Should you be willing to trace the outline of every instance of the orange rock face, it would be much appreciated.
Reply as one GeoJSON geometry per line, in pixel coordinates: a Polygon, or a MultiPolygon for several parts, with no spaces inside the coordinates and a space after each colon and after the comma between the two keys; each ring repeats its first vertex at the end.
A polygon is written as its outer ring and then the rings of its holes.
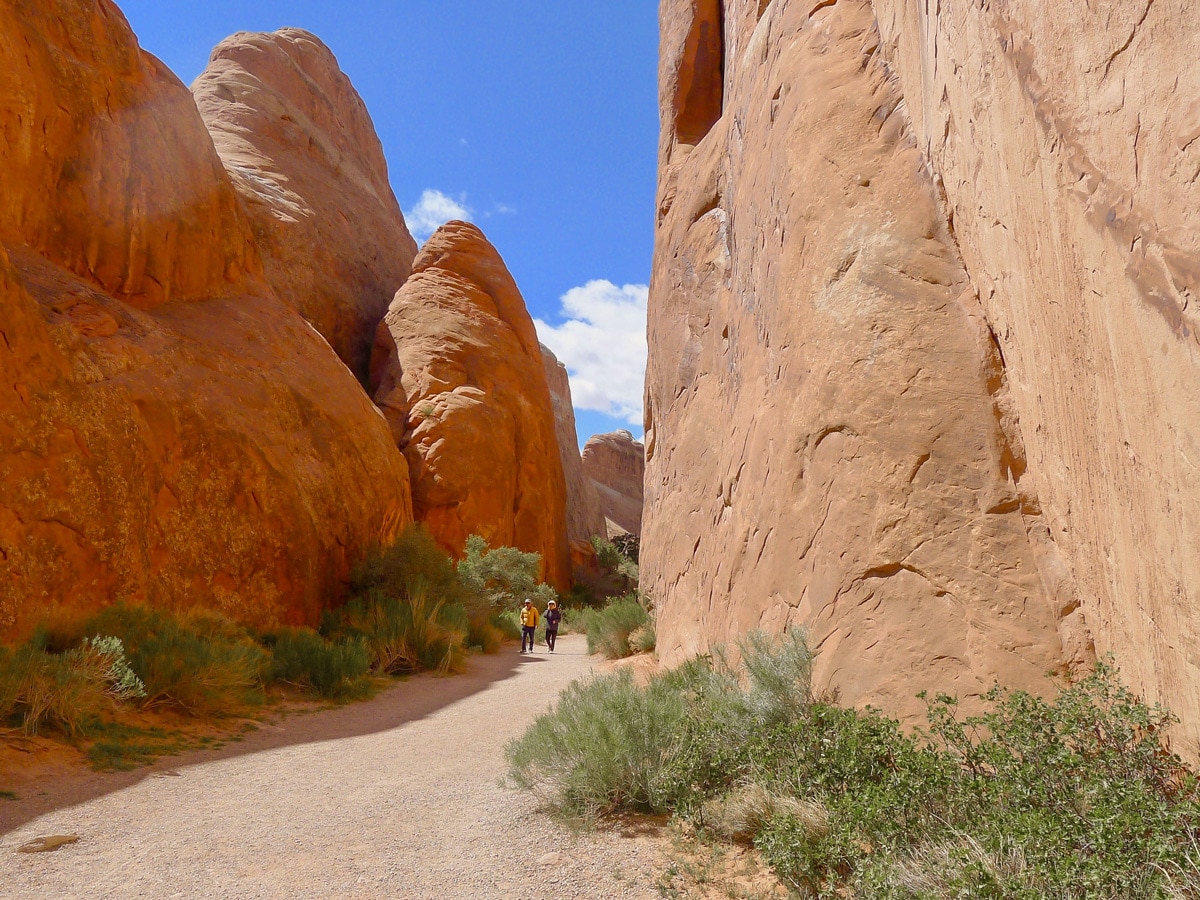
{"type": "Polygon", "coordinates": [[[672,662],[755,628],[806,627],[818,654],[814,680],[849,703],[871,703],[901,716],[921,714],[918,690],[957,692],[968,703],[997,679],[1015,687],[1044,689],[1046,673],[1088,652],[1070,569],[1053,541],[1029,469],[1006,368],[907,119],[902,95],[883,62],[872,5],[864,0],[814,4],[728,2],[715,21],[693,2],[670,0],[662,5],[662,113],[658,232],[649,308],[646,510],[641,546],[642,586],[659,606],[659,653],[672,662]]]}
{"type": "Polygon", "coordinates": [[[225,290],[261,268],[247,226],[188,91],[158,61],[140,51],[120,11],[108,0],[50,0],[43,3],[6,3],[0,10],[0,60],[5,74],[0,81],[0,239],[28,247],[86,278],[128,305],[149,310],[171,299],[192,299],[225,290]]]}
{"type": "Polygon", "coordinates": [[[193,86],[196,101],[222,160],[243,202],[263,254],[267,279],[278,296],[295,307],[320,332],[357,376],[365,382],[375,331],[395,293],[408,276],[416,249],[390,185],[382,146],[362,100],[328,48],[312,34],[291,28],[268,34],[240,33],[217,45],[209,65],[193,86]]]}
{"type": "Polygon", "coordinates": [[[56,0],[37,4],[7,4],[0,15],[0,117],[7,140],[0,142],[0,588],[0,638],[16,637],[56,610],[86,611],[120,599],[170,607],[211,606],[249,623],[314,622],[323,606],[340,597],[343,577],[366,545],[389,537],[410,518],[406,467],[381,416],[325,342],[261,281],[259,256],[233,189],[185,87],[140,50],[121,14],[106,0],[56,0]]]}
{"type": "Polygon", "coordinates": [[[1028,459],[1026,482],[1034,485],[1050,532],[1068,566],[1100,652],[1111,652],[1133,686],[1182,717],[1176,747],[1200,757],[1200,395],[1194,387],[1200,380],[1200,206],[1197,202],[1200,141],[1200,18],[1187,0],[1117,0],[1097,11],[1080,4],[941,2],[937,15],[916,0],[875,0],[884,56],[897,74],[917,146],[940,182],[967,272],[1001,349],[1028,459]]]}
{"type": "Polygon", "coordinates": [[[583,470],[599,497],[602,514],[606,520],[608,537],[621,532],[637,535],[641,534],[643,509],[643,485],[645,470],[645,452],[643,444],[635,440],[627,429],[593,436],[586,443],[582,454],[583,470]]]}
{"type": "Polygon", "coordinates": [[[566,487],[556,434],[554,411],[535,329],[519,291],[498,253],[474,225],[451,221],[432,236],[415,259],[412,276],[395,297],[378,332],[372,362],[372,383],[376,398],[411,466],[414,514],[450,552],[461,553],[468,536],[477,532],[493,546],[508,545],[542,554],[544,580],[563,590],[570,584],[566,487]]]}
{"type": "Polygon", "coordinates": [[[590,543],[592,536],[606,536],[605,519],[595,487],[585,474],[579,448],[569,377],[566,368],[547,347],[541,345],[542,359],[555,417],[557,439],[566,483],[567,501],[567,533],[572,549],[572,557],[585,566],[595,555],[590,543]]]}

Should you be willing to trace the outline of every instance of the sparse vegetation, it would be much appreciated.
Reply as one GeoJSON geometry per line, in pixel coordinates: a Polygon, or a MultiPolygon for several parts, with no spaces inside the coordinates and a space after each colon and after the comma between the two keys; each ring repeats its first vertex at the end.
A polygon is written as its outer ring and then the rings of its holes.
{"type": "Polygon", "coordinates": [[[653,620],[635,593],[613,600],[608,606],[601,609],[582,609],[573,618],[574,628],[587,634],[589,653],[600,653],[610,659],[622,658],[637,652],[652,650],[655,645],[655,633],[653,620]]]}
{"type": "Polygon", "coordinates": [[[370,658],[364,642],[356,639],[328,641],[310,629],[292,628],[279,630],[273,636],[271,679],[304,689],[309,689],[320,696],[331,699],[361,698],[370,694],[372,688],[367,675],[370,666],[370,658]]]}
{"type": "Polygon", "coordinates": [[[811,691],[812,654],[798,634],[775,643],[757,634],[744,641],[736,668],[719,652],[655,677],[642,688],[626,673],[569,686],[553,712],[541,718],[508,751],[512,779],[567,814],[586,818],[624,811],[671,813],[714,835],[755,844],[783,880],[802,896],[937,900],[941,898],[1097,898],[1101,900],[1200,897],[1200,793],[1195,775],[1161,745],[1161,734],[1171,717],[1131,696],[1107,665],[1063,691],[1052,701],[998,688],[988,695],[986,713],[966,718],[950,697],[931,698],[927,729],[911,735],[876,711],[842,709],[811,691]]]}
{"type": "Polygon", "coordinates": [[[268,685],[283,685],[328,699],[347,700],[368,696],[377,682],[370,676],[399,675],[426,670],[447,673],[461,670],[470,648],[493,653],[509,635],[510,624],[501,615],[528,595],[542,603],[556,596],[549,587],[537,583],[540,556],[508,548],[489,549],[479,537],[469,539],[464,560],[457,565],[422,528],[410,527],[391,545],[368,555],[351,573],[351,601],[325,615],[320,629],[284,628],[258,634],[213,610],[198,608],[180,614],[144,606],[114,605],[86,619],[56,622],[41,629],[24,646],[0,649],[0,724],[20,728],[26,735],[55,731],[71,740],[90,739],[90,756],[97,767],[121,769],[182,748],[169,733],[121,722],[121,709],[166,710],[198,717],[236,716],[263,702],[268,685]]]}
{"type": "Polygon", "coordinates": [[[637,558],[637,539],[630,535],[622,535],[612,541],[598,536],[592,537],[591,541],[597,555],[598,562],[603,572],[610,577],[615,577],[624,581],[628,588],[636,588],[639,577],[637,558]],[[628,554],[627,550],[632,550],[633,555],[628,554]]]}

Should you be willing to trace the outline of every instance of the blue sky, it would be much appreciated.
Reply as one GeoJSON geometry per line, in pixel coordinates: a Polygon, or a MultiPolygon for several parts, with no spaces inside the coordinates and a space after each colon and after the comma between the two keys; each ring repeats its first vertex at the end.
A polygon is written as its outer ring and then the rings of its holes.
{"type": "Polygon", "coordinates": [[[189,84],[206,65],[212,47],[232,32],[298,26],[313,32],[328,44],[366,102],[387,152],[393,190],[413,225],[424,211],[464,207],[499,249],[520,286],[544,339],[571,369],[580,437],[624,426],[640,436],[640,374],[627,371],[644,363],[644,324],[635,329],[650,273],[657,136],[657,4],[647,0],[582,3],[569,0],[344,0],[338,3],[307,0],[208,0],[200,4],[178,0],[117,0],[143,45],[189,84]],[[581,408],[585,405],[609,409],[609,415],[581,408]],[[573,313],[564,316],[563,298],[573,313]]]}

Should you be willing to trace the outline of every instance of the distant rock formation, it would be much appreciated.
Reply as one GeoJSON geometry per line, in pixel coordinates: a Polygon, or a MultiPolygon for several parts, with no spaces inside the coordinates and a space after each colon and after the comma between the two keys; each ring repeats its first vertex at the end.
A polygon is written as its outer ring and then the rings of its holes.
{"type": "Polygon", "coordinates": [[[177,608],[205,604],[250,623],[316,622],[322,607],[340,598],[344,575],[366,545],[389,538],[411,518],[406,468],[381,417],[325,342],[263,282],[260,256],[232,186],[187,89],[154,58],[141,52],[123,17],[108,0],[49,0],[0,6],[0,288],[0,639],[17,637],[55,611],[87,611],[122,598],[177,608]]]}
{"type": "Polygon", "coordinates": [[[214,49],[210,64],[193,85],[195,99],[220,156],[245,206],[263,256],[267,280],[280,298],[293,305],[322,334],[347,365],[365,384],[375,331],[396,292],[408,276],[417,249],[389,183],[383,150],[366,107],[329,49],[317,37],[291,27],[272,33],[238,33],[214,49]]]}
{"type": "Polygon", "coordinates": [[[643,510],[643,484],[645,468],[645,452],[643,444],[635,440],[628,430],[619,430],[614,432],[593,436],[586,443],[582,454],[583,470],[598,494],[609,537],[621,532],[641,536],[643,510]]]}
{"type": "Polygon", "coordinates": [[[1200,749],[1200,542],[1200,395],[1188,386],[1200,382],[1200,208],[1194,202],[1200,143],[1200,60],[1179,50],[1200,43],[1200,22],[1184,0],[1117,0],[1104,11],[1020,0],[997,4],[863,0],[805,4],[667,0],[662,5],[659,221],[649,316],[647,524],[642,544],[642,583],[659,605],[658,648],[670,661],[755,627],[806,626],[819,650],[817,680],[849,700],[912,713],[921,687],[973,696],[997,679],[1016,687],[1046,688],[1043,672],[1110,651],[1135,687],[1185,720],[1176,744],[1194,757],[1200,749]]]}
{"type": "Polygon", "coordinates": [[[496,250],[475,225],[454,221],[443,226],[427,242],[414,262],[412,276],[396,295],[377,334],[371,372],[372,390],[411,466],[414,514],[448,550],[460,554],[468,536],[478,532],[493,546],[508,545],[542,554],[545,580],[560,589],[569,586],[571,569],[567,538],[567,494],[557,437],[554,411],[535,329],[521,294],[496,250]]]}
{"type": "Polygon", "coordinates": [[[541,345],[542,359],[554,411],[557,439],[565,478],[567,495],[567,530],[573,565],[577,567],[591,562],[595,554],[590,541],[593,536],[605,537],[607,533],[605,519],[595,486],[584,474],[578,439],[569,379],[566,368],[545,345],[541,345]]]}

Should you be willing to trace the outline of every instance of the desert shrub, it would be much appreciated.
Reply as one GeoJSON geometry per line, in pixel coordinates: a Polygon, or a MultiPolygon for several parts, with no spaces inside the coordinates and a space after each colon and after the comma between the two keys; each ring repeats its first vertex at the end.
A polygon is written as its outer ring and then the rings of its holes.
{"type": "Polygon", "coordinates": [[[654,621],[652,619],[631,632],[629,636],[629,646],[634,653],[645,653],[652,652],[656,646],[656,630],[654,621]]]}
{"type": "Polygon", "coordinates": [[[111,635],[121,639],[126,649],[129,666],[143,683],[146,693],[144,701],[146,706],[171,705],[194,715],[211,715],[229,711],[243,705],[262,702],[262,682],[270,658],[244,629],[214,611],[198,611],[178,616],[165,611],[143,606],[117,605],[106,609],[84,622],[81,628],[85,633],[111,635]]]}
{"type": "Polygon", "coordinates": [[[508,640],[520,640],[522,634],[519,614],[511,609],[500,613],[492,620],[495,625],[508,640]]]}
{"type": "Polygon", "coordinates": [[[37,734],[44,727],[53,728],[70,737],[86,733],[91,721],[110,705],[109,686],[101,676],[99,656],[91,654],[50,654],[32,645],[26,645],[10,650],[0,649],[0,719],[20,727],[28,735],[37,734]]]}
{"type": "MultiPolygon", "coordinates": [[[[509,633],[497,623],[489,620],[478,623],[472,623],[467,640],[468,645],[471,649],[490,654],[498,652],[506,639],[510,637],[509,633]]],[[[519,639],[519,632],[515,637],[519,639]]]]}
{"type": "Polygon", "coordinates": [[[376,591],[386,596],[406,597],[411,584],[420,583],[430,595],[448,603],[463,602],[469,599],[453,560],[437,543],[423,526],[411,524],[391,544],[371,551],[351,572],[350,585],[352,595],[361,596],[376,591]]]}
{"type": "Polygon", "coordinates": [[[509,773],[515,783],[538,794],[546,802],[570,814],[585,817],[621,810],[660,811],[670,807],[664,779],[670,749],[683,728],[688,711],[684,696],[673,690],[638,688],[628,672],[572,684],[562,693],[552,713],[539,717],[522,738],[508,744],[509,773]]]}
{"type": "Polygon", "coordinates": [[[292,628],[278,631],[273,636],[273,652],[271,679],[311,690],[323,697],[337,699],[361,697],[369,693],[370,684],[366,676],[370,666],[370,656],[362,640],[328,641],[310,629],[292,628]]]}
{"type": "Polygon", "coordinates": [[[622,551],[622,547],[636,547],[636,538],[632,544],[624,540],[620,545],[615,541],[627,536],[621,536],[613,541],[597,536],[592,536],[591,542],[596,552],[599,566],[606,574],[618,576],[627,580],[636,586],[639,576],[639,568],[635,556],[631,558],[627,553],[622,551]]]}
{"type": "Polygon", "coordinates": [[[386,594],[376,588],[364,596],[351,600],[341,611],[341,622],[336,633],[346,638],[361,641],[367,650],[372,668],[382,674],[396,675],[428,670],[444,673],[461,670],[466,658],[466,645],[471,629],[471,623],[463,605],[432,598],[428,589],[419,579],[411,579],[401,596],[386,594]]]}
{"type": "Polygon", "coordinates": [[[634,651],[630,644],[630,635],[650,622],[650,616],[635,595],[628,595],[615,600],[606,607],[598,610],[583,610],[577,619],[576,626],[587,634],[589,653],[600,653],[613,660],[631,655],[634,651]]]}
{"type": "Polygon", "coordinates": [[[753,635],[742,643],[737,667],[719,652],[657,676],[640,688],[625,674],[572,685],[554,709],[508,747],[511,778],[563,811],[586,816],[631,809],[671,812],[732,840],[753,841],[778,874],[802,896],[934,900],[960,898],[1147,900],[1151,898],[1200,898],[1200,793],[1195,776],[1160,741],[1171,716],[1134,698],[1106,665],[1049,701],[998,688],[985,698],[988,708],[981,716],[962,717],[950,697],[929,700],[929,728],[911,735],[877,711],[844,709],[811,693],[812,656],[800,635],[776,641],[753,635]]]}
{"type": "Polygon", "coordinates": [[[493,614],[506,609],[516,609],[529,597],[540,610],[545,608],[549,600],[558,600],[552,587],[538,582],[541,559],[540,554],[521,551],[511,547],[489,548],[487,542],[476,534],[467,539],[463,557],[457,565],[458,575],[468,592],[493,614]]]}

